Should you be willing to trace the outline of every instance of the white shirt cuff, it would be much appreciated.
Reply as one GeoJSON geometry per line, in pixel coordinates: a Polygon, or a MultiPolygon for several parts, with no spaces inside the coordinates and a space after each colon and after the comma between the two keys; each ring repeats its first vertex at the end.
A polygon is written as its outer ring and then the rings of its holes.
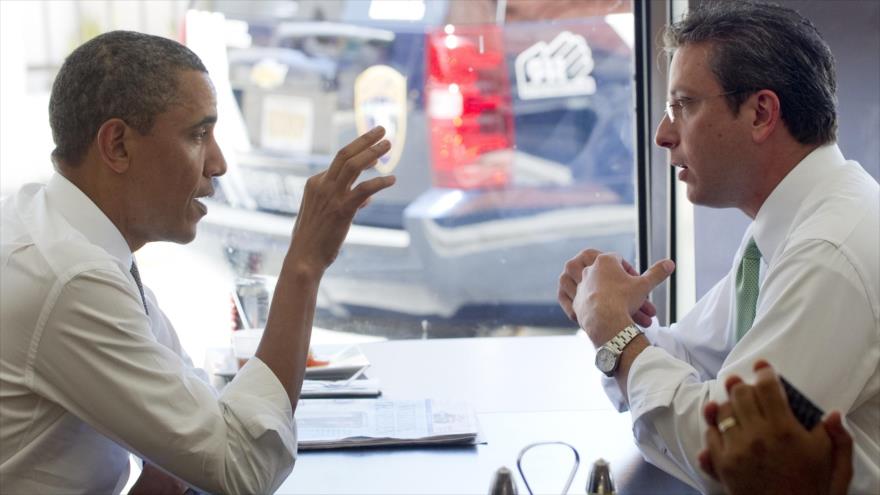
{"type": "Polygon", "coordinates": [[[220,399],[239,420],[253,438],[259,438],[268,431],[276,432],[280,440],[293,458],[297,450],[295,423],[289,397],[279,380],[266,364],[256,357],[252,357],[236,374],[232,382],[223,390],[220,399]]]}
{"type": "Polygon", "coordinates": [[[699,382],[701,380],[692,366],[673,357],[662,348],[655,346],[649,346],[642,351],[633,362],[630,368],[627,385],[631,415],[634,423],[644,414],[657,408],[670,406],[680,385],[691,380],[699,382]]]}

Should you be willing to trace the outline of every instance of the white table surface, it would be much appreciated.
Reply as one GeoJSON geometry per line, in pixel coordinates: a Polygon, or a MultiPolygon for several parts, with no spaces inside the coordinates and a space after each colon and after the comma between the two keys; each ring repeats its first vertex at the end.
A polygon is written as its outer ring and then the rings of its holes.
{"type": "MultiPolygon", "coordinates": [[[[516,456],[523,447],[532,442],[561,440],[577,447],[582,462],[569,493],[584,493],[591,463],[600,457],[609,461],[619,494],[665,494],[696,493],[691,488],[645,462],[633,442],[629,413],[616,413],[600,387],[600,374],[593,364],[594,349],[583,336],[557,336],[396,341],[365,344],[361,347],[373,365],[366,374],[381,381],[384,399],[445,399],[469,401],[477,413],[486,444],[460,447],[422,447],[355,449],[300,453],[292,474],[277,491],[281,494],[487,494],[495,470],[503,465],[514,471],[520,494],[528,494],[516,468],[516,456]]],[[[552,473],[536,472],[534,476],[558,479],[557,494],[568,474],[567,464],[552,473]]]]}

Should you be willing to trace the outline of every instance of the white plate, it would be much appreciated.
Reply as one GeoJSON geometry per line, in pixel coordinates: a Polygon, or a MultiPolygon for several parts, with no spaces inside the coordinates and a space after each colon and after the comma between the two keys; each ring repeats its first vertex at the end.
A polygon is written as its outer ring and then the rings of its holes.
{"type": "MultiPolygon", "coordinates": [[[[313,347],[313,355],[317,360],[330,361],[327,365],[306,368],[305,379],[312,380],[343,380],[347,379],[370,363],[361,350],[359,345],[320,345],[313,347]]],[[[230,381],[235,375],[235,371],[219,371],[214,374],[230,381]]]]}
{"type": "Polygon", "coordinates": [[[347,379],[362,368],[370,364],[358,345],[326,345],[326,346],[313,346],[313,354],[315,359],[329,361],[328,365],[324,366],[310,367],[306,369],[305,378],[312,380],[342,380],[347,379]]]}

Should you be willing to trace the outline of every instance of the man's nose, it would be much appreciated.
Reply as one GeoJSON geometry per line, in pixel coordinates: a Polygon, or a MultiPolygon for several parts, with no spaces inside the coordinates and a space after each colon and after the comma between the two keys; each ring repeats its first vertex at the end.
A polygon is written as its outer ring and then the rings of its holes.
{"type": "Polygon", "coordinates": [[[206,169],[209,177],[221,176],[227,172],[227,164],[224,156],[217,142],[215,140],[206,158],[206,169]]]}
{"type": "Polygon", "coordinates": [[[660,147],[671,149],[677,145],[678,141],[678,136],[674,126],[665,113],[657,127],[655,134],[655,144],[660,147]]]}

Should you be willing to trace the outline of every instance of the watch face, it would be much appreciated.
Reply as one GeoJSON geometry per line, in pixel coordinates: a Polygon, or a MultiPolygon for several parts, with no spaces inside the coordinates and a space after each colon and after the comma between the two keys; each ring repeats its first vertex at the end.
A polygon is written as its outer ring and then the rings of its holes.
{"type": "Polygon", "coordinates": [[[611,372],[615,366],[617,357],[615,353],[606,347],[601,347],[597,350],[596,359],[596,365],[600,371],[607,373],[611,372]]]}

